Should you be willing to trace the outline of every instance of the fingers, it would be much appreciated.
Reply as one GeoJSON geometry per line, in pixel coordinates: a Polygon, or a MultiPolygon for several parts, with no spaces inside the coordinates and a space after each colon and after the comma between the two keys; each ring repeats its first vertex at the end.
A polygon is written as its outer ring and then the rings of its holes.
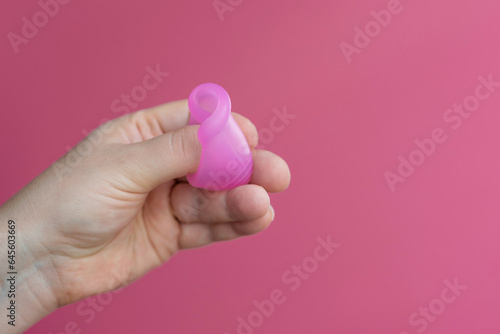
{"type": "MultiPolygon", "coordinates": [[[[163,132],[162,133],[178,129],[187,125],[189,120],[190,114],[187,100],[181,100],[164,104],[142,111],[142,116],[137,118],[145,118],[140,121],[145,124],[152,124],[157,123],[163,132]]],[[[232,115],[244,134],[250,147],[253,148],[257,146],[258,142],[258,133],[254,124],[247,118],[239,114],[232,112],[232,115]]]]}
{"type": "Polygon", "coordinates": [[[177,218],[183,223],[218,223],[238,221],[249,221],[257,219],[264,216],[268,212],[270,205],[270,200],[268,194],[262,187],[255,185],[244,185],[228,191],[211,192],[201,189],[195,188],[186,183],[179,183],[173,188],[171,196],[171,202],[172,208],[177,218]]]}
{"type": "MultiPolygon", "coordinates": [[[[160,127],[163,131],[163,133],[181,128],[188,125],[190,114],[188,106],[188,99],[176,101],[167,103],[148,109],[146,109],[140,112],[144,118],[144,123],[152,123],[157,122],[160,127]]],[[[258,133],[254,124],[247,118],[239,114],[232,112],[232,115],[242,130],[249,144],[252,148],[258,145],[258,133]]]]}
{"type": "Polygon", "coordinates": [[[127,144],[134,143],[150,139],[170,131],[178,129],[187,125],[189,117],[189,110],[187,104],[187,100],[181,100],[163,104],[152,108],[130,113],[118,118],[112,120],[102,125],[94,131],[99,133],[100,136],[104,135],[105,142],[110,143],[123,143],[127,144]]]}
{"type": "Polygon", "coordinates": [[[137,126],[145,127],[157,126],[164,133],[178,129],[188,125],[189,116],[190,114],[187,102],[187,100],[180,100],[159,105],[154,107],[129,114],[125,116],[125,120],[137,126]]]}
{"type": "MultiPolygon", "coordinates": [[[[187,174],[196,172],[201,154],[201,145],[198,140],[197,135],[198,126],[186,126],[189,118],[189,111],[186,99],[165,104],[136,113],[128,118],[127,125],[121,124],[130,131],[125,137],[131,139],[127,149],[129,158],[124,167],[129,171],[131,178],[142,191],[148,191],[163,183],[175,178],[181,178],[187,174]]],[[[254,168],[251,183],[262,186],[267,192],[278,192],[287,188],[290,181],[290,171],[285,161],[276,155],[268,151],[254,150],[254,168]]],[[[252,149],[258,145],[258,134],[256,128],[250,120],[233,112],[233,116],[240,127],[252,149]]]]}
{"type": "Polygon", "coordinates": [[[274,193],[275,192],[280,192],[289,187],[291,177],[289,168],[286,162],[279,156],[271,152],[263,150],[253,150],[253,156],[254,164],[252,177],[250,183],[262,186],[266,191],[274,193]]]}
{"type": "MultiPolygon", "coordinates": [[[[108,133],[110,129],[118,129],[118,131],[113,131],[109,136],[110,142],[117,142],[134,143],[150,139],[168,132],[179,129],[188,125],[190,114],[187,99],[167,103],[148,109],[143,110],[128,114],[112,121],[108,124],[101,127],[102,132],[108,133]]],[[[251,148],[257,146],[258,140],[258,136],[256,128],[250,120],[236,113],[231,113],[243,132],[251,148]]]]}
{"type": "Polygon", "coordinates": [[[184,100],[175,101],[167,103],[148,109],[144,110],[144,115],[148,118],[157,120],[161,127],[164,131],[164,133],[170,131],[178,129],[187,125],[189,118],[190,114],[187,101],[186,99],[184,100]]]}
{"type": "Polygon", "coordinates": [[[129,191],[146,192],[152,190],[161,184],[190,173],[195,172],[198,167],[201,154],[201,145],[197,137],[198,125],[184,127],[167,133],[145,141],[132,144],[125,146],[125,151],[127,159],[119,165],[123,174],[134,183],[129,191]]]}
{"type": "MultiPolygon", "coordinates": [[[[197,170],[201,154],[201,145],[197,137],[198,125],[184,127],[149,140],[125,146],[127,160],[120,165],[124,173],[136,186],[135,190],[143,192],[152,190],[161,184],[174,179],[180,178],[197,170]]],[[[290,184],[290,171],[285,161],[274,153],[262,150],[253,150],[254,163],[252,177],[250,183],[261,186],[268,192],[279,192],[285,190],[290,184]]]]}
{"type": "MultiPolygon", "coordinates": [[[[253,161],[254,159],[253,171],[250,183],[261,186],[268,192],[274,193],[283,191],[288,188],[291,180],[291,176],[289,168],[286,162],[279,156],[271,152],[263,150],[253,150],[253,161]]],[[[178,181],[187,182],[186,178],[180,178],[178,181]]]]}
{"type": "Polygon", "coordinates": [[[262,231],[268,227],[274,218],[274,212],[271,206],[263,217],[251,221],[243,222],[236,222],[213,224],[180,224],[179,247],[182,249],[200,247],[208,245],[214,242],[232,240],[240,237],[254,234],[262,231]]]}
{"type": "MultiPolygon", "coordinates": [[[[268,192],[274,193],[283,191],[288,188],[291,178],[290,170],[286,162],[279,156],[271,152],[263,150],[253,150],[253,159],[254,161],[252,177],[249,183],[261,186],[268,192]]],[[[178,179],[183,182],[187,182],[186,177],[178,179]]]]}

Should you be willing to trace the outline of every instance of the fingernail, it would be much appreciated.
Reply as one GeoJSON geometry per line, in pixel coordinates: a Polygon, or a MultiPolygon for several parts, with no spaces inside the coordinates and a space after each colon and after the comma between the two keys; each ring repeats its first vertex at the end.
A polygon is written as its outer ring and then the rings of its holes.
{"type": "Polygon", "coordinates": [[[272,217],[271,215],[271,221],[273,221],[275,217],[275,213],[274,209],[270,204],[270,209],[272,217]]]}

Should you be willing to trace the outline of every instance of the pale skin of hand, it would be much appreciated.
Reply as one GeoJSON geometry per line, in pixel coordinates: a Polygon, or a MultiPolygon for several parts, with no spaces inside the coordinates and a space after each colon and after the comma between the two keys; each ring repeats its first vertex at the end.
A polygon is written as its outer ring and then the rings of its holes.
{"type": "MultiPolygon", "coordinates": [[[[255,168],[250,183],[228,191],[211,192],[191,187],[184,176],[197,170],[202,148],[197,138],[197,126],[187,126],[189,117],[187,101],[174,102],[120,117],[101,126],[75,147],[87,152],[77,164],[67,165],[69,153],[47,169],[0,208],[0,244],[7,241],[7,222],[10,218],[16,222],[17,248],[17,303],[19,308],[15,327],[8,326],[4,319],[0,324],[0,332],[20,333],[57,308],[96,294],[122,287],[164,263],[179,250],[205,246],[217,241],[230,240],[260,232],[269,226],[274,217],[268,193],[281,191],[289,187],[290,171],[284,160],[271,152],[255,149],[258,143],[258,136],[255,126],[243,116],[233,113],[252,150],[255,168]]],[[[5,280],[1,280],[0,305],[7,305],[5,280]]],[[[1,270],[8,266],[2,255],[0,262],[1,270]]]]}

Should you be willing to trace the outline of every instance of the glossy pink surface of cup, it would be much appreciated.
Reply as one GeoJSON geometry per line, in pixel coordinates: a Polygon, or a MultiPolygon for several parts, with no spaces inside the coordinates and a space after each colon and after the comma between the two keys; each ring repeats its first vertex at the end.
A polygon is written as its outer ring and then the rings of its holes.
{"type": "Polygon", "coordinates": [[[219,85],[212,83],[205,83],[196,87],[189,96],[188,103],[191,114],[189,125],[200,124],[197,137],[202,145],[202,152],[199,166],[196,172],[187,176],[189,183],[195,187],[213,190],[220,190],[231,189],[249,182],[253,168],[252,154],[244,135],[231,114],[231,101],[227,92],[219,85]]]}

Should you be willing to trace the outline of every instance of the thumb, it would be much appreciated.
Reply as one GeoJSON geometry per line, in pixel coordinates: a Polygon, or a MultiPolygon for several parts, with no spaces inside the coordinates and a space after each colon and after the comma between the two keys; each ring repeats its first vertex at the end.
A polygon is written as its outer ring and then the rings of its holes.
{"type": "Polygon", "coordinates": [[[192,125],[177,129],[151,139],[141,142],[128,145],[128,151],[126,163],[121,168],[132,182],[141,192],[150,191],[162,184],[176,178],[182,177],[197,170],[201,155],[201,145],[197,136],[199,125],[192,125]]]}

